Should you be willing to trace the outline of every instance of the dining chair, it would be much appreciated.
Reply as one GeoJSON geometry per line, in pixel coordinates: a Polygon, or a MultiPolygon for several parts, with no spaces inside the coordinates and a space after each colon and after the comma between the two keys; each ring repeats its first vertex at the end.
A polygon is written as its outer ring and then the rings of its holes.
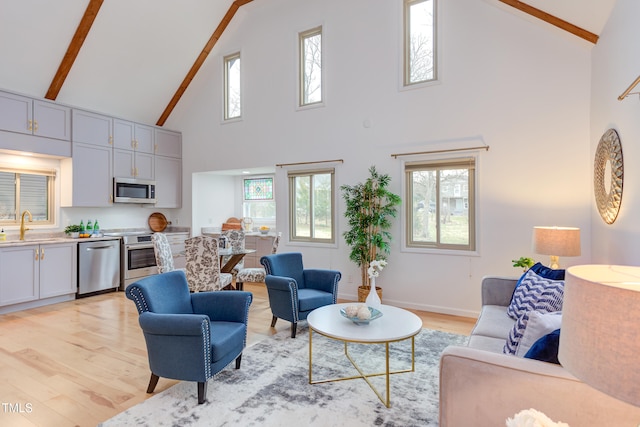
{"type": "Polygon", "coordinates": [[[198,403],[202,405],[206,401],[207,381],[235,360],[235,368],[240,369],[242,353],[246,345],[247,327],[249,307],[252,301],[252,294],[248,292],[216,292],[190,293],[184,271],[174,271],[143,278],[127,286],[125,293],[127,298],[134,302],[139,314],[139,323],[144,335],[151,374],[146,393],[152,393],[161,377],[185,381],[197,381],[198,403]]]}
{"type": "Polygon", "coordinates": [[[221,290],[232,283],[232,275],[227,273],[221,273],[220,268],[220,261],[218,249],[218,239],[207,236],[197,236],[185,240],[186,269],[186,276],[189,288],[193,292],[221,290]]]}
{"type": "MultiPolygon", "coordinates": [[[[256,268],[244,268],[240,269],[236,276],[236,290],[243,290],[243,286],[244,282],[255,283],[265,282],[266,273],[265,269],[260,267],[256,268]]],[[[276,254],[279,243],[282,234],[280,231],[274,239],[272,246],[271,254],[276,254]]]]}
{"type": "MultiPolygon", "coordinates": [[[[243,230],[231,229],[233,230],[228,230],[222,231],[222,235],[226,238],[230,246],[233,251],[240,251],[245,249],[245,234],[243,230]]],[[[244,260],[241,260],[235,265],[230,273],[231,273],[234,279],[236,278],[237,274],[243,267],[244,260]]],[[[231,257],[230,255],[224,255],[222,261],[222,265],[225,265],[231,257]]]]}
{"type": "MultiPolygon", "coordinates": [[[[151,236],[158,273],[164,273],[175,270],[173,256],[170,244],[165,234],[157,232],[151,236]]],[[[184,270],[183,268],[178,270],[184,270]]]]}
{"type": "Polygon", "coordinates": [[[335,270],[317,269],[303,269],[302,253],[280,253],[261,257],[261,263],[264,267],[266,272],[265,283],[267,288],[272,317],[271,327],[275,327],[278,317],[291,322],[291,337],[295,339],[298,321],[306,319],[309,313],[317,308],[336,303],[337,299],[338,282],[341,278],[341,273],[335,270]]]}

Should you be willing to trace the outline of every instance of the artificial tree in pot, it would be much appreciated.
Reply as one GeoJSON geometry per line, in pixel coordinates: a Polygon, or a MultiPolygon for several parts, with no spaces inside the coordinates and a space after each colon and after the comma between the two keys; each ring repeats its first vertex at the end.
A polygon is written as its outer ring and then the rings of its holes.
{"type": "Polygon", "coordinates": [[[401,202],[400,197],[388,190],[391,179],[388,174],[379,174],[374,165],[368,169],[370,175],[364,183],[359,183],[352,186],[346,185],[341,186],[342,195],[346,203],[345,216],[348,220],[349,230],[343,234],[346,242],[351,248],[350,259],[361,268],[361,286],[368,290],[371,286],[367,272],[371,261],[385,259],[390,252],[390,243],[393,237],[389,231],[391,227],[391,218],[395,218],[397,214],[397,207],[401,202]]]}

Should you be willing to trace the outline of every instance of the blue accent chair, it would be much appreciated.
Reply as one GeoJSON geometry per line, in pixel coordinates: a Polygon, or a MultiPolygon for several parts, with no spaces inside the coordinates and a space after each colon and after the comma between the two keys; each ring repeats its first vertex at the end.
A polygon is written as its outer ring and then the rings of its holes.
{"type": "Polygon", "coordinates": [[[265,282],[268,292],[269,300],[273,316],[271,326],[274,327],[278,318],[291,322],[291,337],[295,338],[298,321],[306,319],[309,313],[315,309],[323,306],[336,303],[338,284],[341,278],[341,272],[333,270],[313,269],[303,269],[302,253],[282,253],[262,257],[261,261],[266,273],[265,282]]]}
{"type": "Polygon", "coordinates": [[[199,405],[206,401],[207,381],[235,359],[235,368],[240,369],[242,352],[246,344],[248,315],[252,297],[251,292],[208,292],[190,293],[184,271],[178,270],[147,277],[131,284],[126,289],[126,296],[135,303],[139,316],[139,323],[143,331],[146,343],[151,374],[151,378],[146,393],[153,393],[160,377],[197,382],[199,405]]]}

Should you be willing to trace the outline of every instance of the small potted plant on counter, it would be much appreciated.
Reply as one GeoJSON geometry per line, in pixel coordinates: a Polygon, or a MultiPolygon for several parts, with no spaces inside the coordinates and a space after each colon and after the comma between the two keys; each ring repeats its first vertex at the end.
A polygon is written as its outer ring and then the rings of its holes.
{"type": "Polygon", "coordinates": [[[82,227],[79,225],[69,225],[65,228],[64,232],[69,235],[73,238],[79,238],[79,234],[82,230],[82,227]]]}

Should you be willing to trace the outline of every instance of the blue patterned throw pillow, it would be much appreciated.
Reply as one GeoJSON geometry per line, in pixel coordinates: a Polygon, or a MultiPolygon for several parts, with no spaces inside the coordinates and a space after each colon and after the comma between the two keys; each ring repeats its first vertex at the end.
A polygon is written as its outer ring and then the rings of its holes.
{"type": "Polygon", "coordinates": [[[543,313],[558,311],[562,311],[562,307],[564,288],[564,281],[544,278],[530,270],[524,276],[520,284],[516,289],[513,294],[511,302],[507,310],[508,315],[513,319],[517,319],[525,312],[534,310],[543,313]]]}
{"type": "Polygon", "coordinates": [[[503,354],[510,354],[515,355],[519,346],[521,340],[525,332],[529,318],[529,312],[526,312],[519,316],[516,320],[513,327],[510,331],[503,349],[503,354]]]}

